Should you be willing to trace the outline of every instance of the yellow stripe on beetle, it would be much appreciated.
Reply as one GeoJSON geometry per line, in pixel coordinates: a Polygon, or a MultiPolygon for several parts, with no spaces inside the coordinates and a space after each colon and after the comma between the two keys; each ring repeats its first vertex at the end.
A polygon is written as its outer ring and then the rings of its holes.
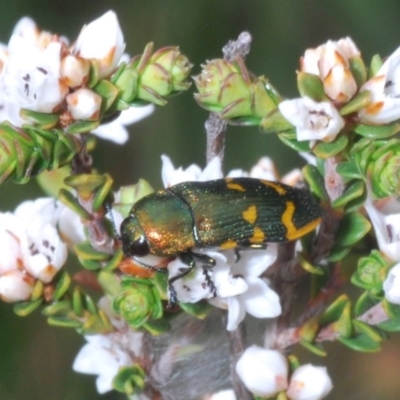
{"type": "Polygon", "coordinates": [[[295,240],[305,235],[315,229],[320,222],[322,218],[318,218],[304,225],[299,229],[297,229],[293,222],[293,216],[296,208],[294,203],[291,201],[286,201],[286,209],[282,215],[281,220],[283,224],[287,229],[286,238],[289,240],[295,240]]]}
{"type": "Polygon", "coordinates": [[[251,205],[242,213],[243,219],[250,223],[250,224],[254,224],[257,218],[257,208],[255,205],[251,205]]]}

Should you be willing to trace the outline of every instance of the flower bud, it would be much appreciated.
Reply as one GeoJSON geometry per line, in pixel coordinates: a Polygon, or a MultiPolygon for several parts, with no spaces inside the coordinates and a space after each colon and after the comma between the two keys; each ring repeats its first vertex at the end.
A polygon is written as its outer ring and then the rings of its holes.
{"type": "Polygon", "coordinates": [[[35,280],[30,276],[19,270],[11,270],[0,276],[0,298],[4,301],[8,302],[12,302],[25,301],[29,299],[34,287],[35,280]]]}
{"type": "Polygon", "coordinates": [[[286,389],[288,384],[287,382],[288,366],[286,358],[279,352],[275,350],[268,350],[254,345],[245,350],[236,365],[236,371],[239,376],[245,385],[254,395],[262,397],[271,397],[286,389]]]}
{"type": "Polygon", "coordinates": [[[319,400],[326,396],[333,388],[332,382],[325,367],[319,367],[309,364],[298,367],[294,372],[291,378],[289,388],[286,395],[292,400],[319,400]]]}
{"type": "Polygon", "coordinates": [[[322,45],[315,49],[307,49],[301,60],[301,71],[318,75],[323,83],[325,92],[333,101],[343,103],[349,101],[357,91],[357,84],[350,68],[350,60],[355,57],[359,57],[360,53],[358,49],[351,38],[347,37],[336,42],[329,40],[326,44],[322,45]]]}
{"type": "Polygon", "coordinates": [[[102,100],[101,96],[100,96],[89,89],[84,88],[80,88],[66,97],[68,109],[75,120],[89,120],[94,121],[98,119],[100,114],[100,109],[102,100]]]}
{"type": "Polygon", "coordinates": [[[112,73],[118,64],[125,48],[124,38],[116,15],[113,11],[109,11],[99,18],[84,26],[77,40],[73,49],[73,54],[86,59],[93,59],[98,63],[99,71],[99,78],[107,77],[112,73]]]}
{"type": "Polygon", "coordinates": [[[89,78],[90,66],[90,62],[86,59],[80,57],[76,57],[72,55],[68,55],[62,59],[61,64],[61,76],[64,80],[68,87],[73,88],[86,84],[89,78]]]}
{"type": "Polygon", "coordinates": [[[201,74],[195,77],[194,80],[199,93],[195,93],[195,98],[199,105],[210,111],[219,113],[223,119],[243,118],[250,123],[258,123],[272,110],[276,108],[275,100],[270,97],[266,89],[266,83],[261,79],[250,80],[250,75],[245,66],[243,60],[237,58],[235,62],[229,62],[222,59],[214,59],[203,65],[201,74]]]}

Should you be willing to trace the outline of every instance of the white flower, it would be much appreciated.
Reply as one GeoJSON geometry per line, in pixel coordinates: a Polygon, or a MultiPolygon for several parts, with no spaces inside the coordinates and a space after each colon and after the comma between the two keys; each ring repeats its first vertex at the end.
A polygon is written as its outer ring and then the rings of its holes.
{"type": "Polygon", "coordinates": [[[13,35],[10,40],[8,48],[9,56],[8,60],[5,65],[2,76],[2,83],[4,86],[4,105],[9,121],[18,126],[24,122],[18,115],[20,108],[24,108],[35,111],[51,113],[61,104],[68,92],[68,87],[62,80],[60,74],[60,68],[62,44],[59,42],[50,42],[46,48],[41,48],[32,44],[21,36],[13,35]]]}
{"type": "Polygon", "coordinates": [[[400,118],[400,46],[385,62],[374,77],[367,81],[360,89],[360,91],[369,90],[372,97],[372,102],[366,107],[360,110],[358,114],[361,122],[381,124],[389,123],[400,118]]]}
{"type": "Polygon", "coordinates": [[[254,394],[261,397],[271,397],[282,391],[286,390],[288,385],[287,377],[288,373],[288,366],[286,358],[279,352],[275,350],[268,350],[254,345],[245,350],[236,365],[236,371],[240,378],[248,389],[254,394]]]}
{"type": "Polygon", "coordinates": [[[357,91],[357,87],[356,82],[351,72],[349,61],[352,57],[360,56],[360,52],[354,43],[351,38],[347,37],[336,42],[331,40],[315,49],[307,49],[301,61],[301,71],[314,74],[319,76],[323,83],[325,92],[333,101],[342,102],[348,102],[357,91]]]}
{"type": "Polygon", "coordinates": [[[26,274],[22,271],[18,270],[12,270],[6,272],[0,276],[0,297],[3,301],[10,302],[15,302],[29,300],[32,293],[35,281],[34,279],[26,274]]]}
{"type": "Polygon", "coordinates": [[[97,120],[99,117],[102,98],[97,94],[91,90],[86,88],[81,88],[66,96],[66,100],[68,109],[75,120],[97,120]]]}
{"type": "Polygon", "coordinates": [[[393,198],[387,198],[373,202],[370,193],[369,193],[364,205],[374,229],[379,248],[382,253],[393,261],[400,261],[400,202],[393,198]]]}
{"type": "Polygon", "coordinates": [[[18,206],[14,213],[0,213],[0,235],[8,246],[5,250],[0,259],[0,276],[7,272],[18,269],[43,282],[48,283],[65,263],[67,256],[67,248],[60,238],[56,226],[59,214],[59,210],[54,199],[46,198],[42,198],[35,201],[27,201],[18,206]]]}
{"type": "Polygon", "coordinates": [[[299,99],[285,100],[279,104],[279,108],[283,116],[292,124],[296,127],[297,141],[312,140],[310,141],[320,140],[327,142],[333,141],[344,126],[344,121],[334,106],[329,102],[316,102],[312,99],[308,97],[298,98],[299,99]]]}
{"type": "Polygon", "coordinates": [[[108,11],[99,18],[84,26],[76,42],[73,50],[73,54],[88,59],[94,59],[98,62],[99,70],[99,78],[104,78],[111,74],[118,64],[124,52],[125,46],[123,35],[116,14],[112,11],[108,11]]]}
{"type": "Polygon", "coordinates": [[[207,165],[203,171],[197,165],[193,164],[184,170],[182,167],[175,169],[169,157],[163,154],[161,157],[163,165],[162,166],[162,179],[165,187],[167,188],[182,182],[191,181],[206,181],[216,179],[221,179],[223,176],[221,168],[221,163],[220,158],[216,157],[209,163],[207,165]]]}
{"type": "Polygon", "coordinates": [[[99,307],[104,310],[112,323],[116,327],[116,331],[106,334],[90,335],[84,336],[88,343],[83,346],[76,357],[73,364],[73,369],[78,372],[87,374],[98,375],[96,382],[97,389],[99,393],[104,393],[113,389],[112,382],[121,367],[125,367],[132,366],[135,362],[135,357],[140,357],[142,343],[143,337],[143,333],[134,331],[129,328],[126,323],[111,310],[108,299],[104,297],[99,302],[99,307]]]}
{"type": "MultiPolygon", "coordinates": [[[[190,273],[174,281],[173,285],[179,301],[194,303],[207,298],[213,305],[228,310],[227,330],[234,330],[245,317],[246,312],[257,318],[273,318],[281,314],[281,309],[279,297],[269,286],[267,281],[259,276],[276,260],[277,246],[269,245],[266,250],[250,250],[240,253],[240,260],[236,261],[236,254],[232,251],[223,252],[194,250],[195,252],[207,255],[217,262],[213,268],[205,267],[198,261],[190,273]]],[[[169,279],[179,275],[189,267],[178,258],[168,264],[169,279]]]]}
{"type": "Polygon", "coordinates": [[[105,139],[110,140],[118,144],[123,144],[127,141],[129,136],[127,130],[125,126],[135,123],[143,119],[152,114],[155,108],[153,104],[142,107],[131,107],[126,110],[122,111],[118,118],[117,118],[111,122],[103,124],[96,128],[92,133],[101,138],[105,139]]]}
{"type": "Polygon", "coordinates": [[[294,372],[291,378],[288,391],[287,392],[288,397],[292,400],[318,400],[324,398],[333,388],[332,382],[325,367],[319,367],[308,364],[299,367],[294,372]]]}
{"type": "Polygon", "coordinates": [[[386,279],[383,284],[383,287],[385,294],[386,299],[391,303],[400,304],[400,262],[391,268],[386,279]]]}

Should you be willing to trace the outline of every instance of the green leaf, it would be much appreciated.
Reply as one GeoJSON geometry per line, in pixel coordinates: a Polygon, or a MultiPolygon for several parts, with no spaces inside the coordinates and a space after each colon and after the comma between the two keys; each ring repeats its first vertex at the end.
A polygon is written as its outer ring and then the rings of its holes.
{"type": "Polygon", "coordinates": [[[349,308],[350,304],[349,298],[343,294],[336,299],[325,311],[322,315],[320,319],[320,325],[326,325],[330,323],[334,322],[340,319],[343,313],[349,308]]]}
{"type": "Polygon", "coordinates": [[[60,115],[56,114],[43,113],[30,110],[21,108],[19,112],[21,118],[25,120],[30,121],[38,127],[44,130],[50,130],[56,126],[59,120],[60,115]]]}
{"type": "Polygon", "coordinates": [[[294,130],[293,126],[286,120],[280,112],[277,107],[261,120],[260,125],[261,132],[267,134],[280,132],[284,132],[288,130],[294,130]]]}
{"type": "Polygon", "coordinates": [[[301,345],[313,353],[319,356],[324,357],[328,354],[321,344],[318,344],[310,343],[302,339],[299,341],[300,345],[301,345]]]}
{"type": "MultiPolygon", "coordinates": [[[[354,312],[356,316],[360,316],[373,307],[380,302],[376,298],[372,297],[368,291],[364,291],[357,301],[354,308],[354,312]]],[[[352,280],[353,282],[353,278],[352,276],[352,280]]]]}
{"type": "Polygon", "coordinates": [[[291,137],[286,133],[280,133],[282,134],[278,134],[279,139],[286,145],[292,149],[298,152],[309,152],[310,148],[309,141],[302,141],[300,142],[295,139],[290,139],[287,137],[291,137]]]}
{"type": "Polygon", "coordinates": [[[197,318],[202,320],[203,319],[207,316],[211,308],[212,307],[208,304],[210,303],[199,301],[201,302],[193,303],[183,303],[179,302],[179,305],[182,310],[191,315],[192,315],[197,318]]]}
{"type": "Polygon", "coordinates": [[[151,335],[156,336],[169,331],[171,328],[171,326],[169,322],[166,318],[162,318],[160,319],[148,321],[143,324],[143,326],[151,335]]]}
{"type": "Polygon", "coordinates": [[[346,161],[339,163],[336,167],[336,172],[344,178],[348,180],[357,179],[361,179],[364,177],[363,176],[354,160],[349,160],[351,161],[346,161]]]}
{"type": "Polygon", "coordinates": [[[348,143],[348,137],[345,135],[341,135],[333,141],[329,143],[323,142],[319,142],[312,148],[312,152],[318,157],[324,159],[329,158],[339,153],[345,149],[348,143]]]}
{"type": "Polygon", "coordinates": [[[363,181],[354,181],[348,185],[343,194],[338,198],[332,202],[332,207],[335,209],[341,208],[351,201],[360,197],[364,194],[364,190],[365,190],[363,181]]]}
{"type": "Polygon", "coordinates": [[[367,78],[367,69],[361,56],[354,56],[350,58],[349,59],[349,67],[358,87],[360,87],[366,82],[367,78]]]}
{"type": "Polygon", "coordinates": [[[340,114],[341,116],[345,116],[347,115],[358,111],[371,103],[371,95],[369,91],[363,91],[359,93],[355,97],[343,106],[340,110],[340,114]]]}
{"type": "Polygon", "coordinates": [[[393,320],[389,319],[389,320],[377,324],[377,327],[382,330],[388,332],[399,332],[400,330],[400,320],[393,320]]]}
{"type": "Polygon", "coordinates": [[[134,365],[129,367],[121,367],[116,375],[113,380],[112,384],[114,389],[120,392],[125,393],[128,395],[132,395],[138,391],[141,391],[145,386],[145,380],[146,376],[144,371],[138,363],[134,365]]]}
{"type": "Polygon", "coordinates": [[[66,316],[49,316],[48,321],[49,325],[54,326],[70,328],[72,328],[76,329],[81,327],[83,323],[75,319],[72,319],[66,316]]]}
{"type": "Polygon", "coordinates": [[[60,300],[64,295],[67,291],[69,287],[71,282],[71,278],[67,272],[63,271],[60,277],[57,282],[54,292],[53,296],[54,300],[60,300]]]}
{"type": "Polygon", "coordinates": [[[309,164],[303,167],[302,172],[304,178],[310,187],[311,191],[317,195],[321,199],[324,201],[328,201],[328,197],[326,193],[324,179],[323,177],[316,167],[309,164]]]}
{"type": "Polygon", "coordinates": [[[84,313],[84,309],[82,293],[80,288],[76,287],[73,292],[72,301],[72,307],[74,312],[77,317],[82,317],[84,313]]]}
{"type": "Polygon", "coordinates": [[[349,338],[339,337],[338,340],[345,345],[353,350],[364,352],[375,352],[380,350],[380,343],[372,339],[367,335],[363,333],[360,333],[353,337],[349,338]]]}
{"type": "Polygon", "coordinates": [[[79,203],[75,196],[69,191],[65,189],[61,189],[59,193],[59,199],[65,206],[69,208],[81,217],[81,218],[85,220],[89,220],[91,217],[87,210],[82,207],[79,203]]]}
{"type": "Polygon", "coordinates": [[[108,80],[102,80],[100,81],[94,86],[93,91],[101,96],[103,101],[101,106],[102,108],[102,112],[103,112],[109,109],[116,99],[119,93],[119,89],[115,86],[108,80]]]}
{"type": "Polygon", "coordinates": [[[371,224],[362,214],[356,213],[350,213],[345,215],[341,221],[340,225],[335,241],[336,245],[345,247],[350,246],[356,243],[364,237],[368,233],[371,228],[371,224]]]}
{"type": "Polygon", "coordinates": [[[100,124],[100,120],[93,121],[81,120],[82,121],[77,121],[73,123],[66,128],[66,132],[70,134],[74,134],[89,133],[96,129],[100,124]]]}
{"type": "Polygon", "coordinates": [[[328,99],[325,93],[322,81],[317,75],[309,73],[303,72],[297,72],[297,84],[299,92],[302,98],[306,96],[311,98],[317,102],[325,101],[328,99]]]}
{"type": "Polygon", "coordinates": [[[35,310],[42,304],[43,300],[44,299],[39,299],[34,301],[20,302],[14,305],[13,310],[18,316],[23,317],[24,317],[30,314],[35,310]]]}
{"type": "Polygon", "coordinates": [[[49,305],[42,309],[42,314],[45,316],[64,315],[68,314],[71,310],[71,306],[70,301],[66,300],[63,301],[55,302],[49,305]]]}
{"type": "Polygon", "coordinates": [[[383,308],[387,314],[390,318],[391,319],[396,321],[400,321],[400,305],[395,304],[391,303],[385,298],[382,300],[382,304],[383,308]]]}
{"type": "Polygon", "coordinates": [[[110,254],[97,251],[91,246],[90,242],[86,241],[81,243],[74,246],[74,249],[78,257],[83,260],[98,261],[106,261],[110,258],[110,254]]]}
{"type": "Polygon", "coordinates": [[[369,79],[375,76],[378,72],[381,67],[382,67],[383,63],[381,58],[378,53],[372,57],[369,70],[368,79],[369,79]]]}
{"type": "Polygon", "coordinates": [[[362,124],[356,125],[353,129],[356,133],[364,137],[372,139],[382,139],[390,137],[394,135],[400,131],[400,123],[392,123],[394,124],[382,125],[370,125],[362,124]]]}
{"type": "Polygon", "coordinates": [[[333,262],[337,262],[341,260],[347,256],[351,249],[350,247],[345,247],[334,245],[332,248],[330,253],[328,257],[327,258],[328,261],[333,262]]]}

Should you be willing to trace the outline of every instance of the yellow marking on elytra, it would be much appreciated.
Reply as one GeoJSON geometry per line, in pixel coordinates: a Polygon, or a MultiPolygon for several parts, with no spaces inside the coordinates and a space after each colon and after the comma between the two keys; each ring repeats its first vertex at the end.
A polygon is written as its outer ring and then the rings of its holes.
{"type": "Polygon", "coordinates": [[[237,183],[232,182],[228,182],[227,185],[228,189],[239,191],[245,192],[246,190],[243,186],[237,183]]]}
{"type": "Polygon", "coordinates": [[[286,201],[286,209],[282,215],[281,220],[283,224],[287,229],[286,238],[289,240],[294,240],[299,238],[314,230],[321,220],[321,218],[318,218],[310,222],[303,226],[299,229],[294,225],[293,220],[293,216],[296,208],[294,203],[290,201],[286,201]]]}
{"type": "Polygon", "coordinates": [[[250,239],[249,237],[249,242],[253,244],[256,243],[263,243],[265,240],[265,234],[258,226],[254,227],[254,232],[252,237],[250,239]]]}
{"type": "Polygon", "coordinates": [[[267,186],[271,187],[272,188],[281,195],[287,194],[286,193],[286,189],[277,183],[271,182],[272,181],[261,180],[261,182],[267,186]]]}
{"type": "Polygon", "coordinates": [[[224,242],[220,245],[220,248],[224,250],[231,249],[237,247],[237,242],[233,240],[230,239],[224,242]]]}
{"type": "Polygon", "coordinates": [[[257,218],[257,208],[255,205],[251,205],[244,211],[243,211],[242,215],[243,219],[250,223],[250,224],[254,224],[257,218]]]}

